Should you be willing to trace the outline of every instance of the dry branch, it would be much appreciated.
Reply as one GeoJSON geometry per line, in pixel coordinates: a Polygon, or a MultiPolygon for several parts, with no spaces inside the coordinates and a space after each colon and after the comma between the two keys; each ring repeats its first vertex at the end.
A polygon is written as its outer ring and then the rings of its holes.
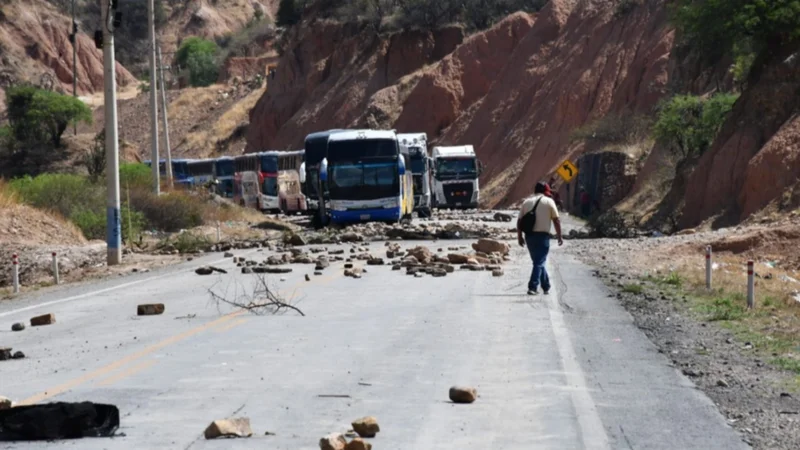
{"type": "Polygon", "coordinates": [[[229,289],[225,289],[224,293],[217,293],[214,289],[216,285],[212,286],[208,291],[212,301],[219,305],[224,304],[248,311],[256,315],[273,314],[273,315],[285,313],[288,309],[294,311],[302,316],[306,316],[300,309],[288,301],[279,296],[275,291],[270,288],[266,275],[255,275],[256,283],[251,291],[247,291],[237,283],[232,296],[229,296],[229,289]]]}

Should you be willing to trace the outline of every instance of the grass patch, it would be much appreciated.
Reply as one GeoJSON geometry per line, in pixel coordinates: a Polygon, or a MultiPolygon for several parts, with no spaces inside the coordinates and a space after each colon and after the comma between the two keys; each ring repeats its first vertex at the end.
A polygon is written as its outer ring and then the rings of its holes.
{"type": "Polygon", "coordinates": [[[4,180],[0,178],[0,209],[4,209],[12,207],[18,205],[20,202],[19,196],[15,190],[11,189],[10,185],[4,180]]]}
{"type": "Polygon", "coordinates": [[[771,363],[777,367],[781,368],[781,369],[793,372],[796,374],[800,375],[800,360],[794,358],[784,357],[779,357],[772,360],[771,359],[771,363]]]}
{"type": "Polygon", "coordinates": [[[746,300],[744,296],[740,294],[732,294],[719,297],[712,297],[702,302],[697,310],[706,315],[706,319],[710,321],[733,321],[740,320],[746,315],[746,300]]]}
{"type": "Polygon", "coordinates": [[[666,276],[652,276],[652,275],[645,277],[645,280],[661,286],[673,287],[679,289],[684,285],[684,281],[680,274],[676,272],[670,272],[670,274],[666,276]]]}
{"type": "Polygon", "coordinates": [[[622,289],[623,292],[627,293],[636,294],[638,295],[643,293],[644,289],[642,285],[638,284],[625,284],[622,289]]]}
{"type": "Polygon", "coordinates": [[[205,236],[188,232],[184,232],[163,240],[158,247],[163,248],[171,247],[177,250],[182,254],[189,253],[197,253],[200,251],[205,251],[211,243],[209,239],[205,236]]]}

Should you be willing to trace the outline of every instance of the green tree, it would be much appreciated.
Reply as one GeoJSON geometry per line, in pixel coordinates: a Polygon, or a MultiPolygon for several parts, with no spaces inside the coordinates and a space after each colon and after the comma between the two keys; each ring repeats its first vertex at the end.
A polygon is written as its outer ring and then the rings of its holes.
{"type": "Polygon", "coordinates": [[[175,60],[178,65],[186,68],[189,73],[190,83],[194,86],[207,86],[216,82],[218,75],[218,69],[216,57],[220,49],[215,42],[197,37],[191,37],[184,40],[176,54],[175,60]]]}
{"type": "Polygon", "coordinates": [[[666,146],[683,159],[703,153],[710,147],[738,96],[733,94],[722,93],[715,95],[708,99],[690,95],[679,95],[671,98],[660,105],[653,131],[657,141],[666,146]]]}
{"type": "Polygon", "coordinates": [[[22,143],[38,143],[49,142],[55,148],[61,148],[61,137],[69,125],[79,122],[92,123],[92,111],[81,101],[74,97],[29,86],[12,86],[6,92],[6,102],[9,122],[15,139],[22,143]]]}
{"type": "Polygon", "coordinates": [[[800,0],[676,0],[673,12],[673,20],[683,37],[684,41],[704,55],[712,63],[717,61],[732,50],[735,44],[747,40],[751,41],[756,53],[774,51],[785,45],[793,43],[800,39],[800,0]]]}
{"type": "Polygon", "coordinates": [[[291,26],[299,22],[301,18],[302,9],[296,0],[281,0],[279,4],[276,20],[276,24],[281,27],[286,27],[291,26]]]}

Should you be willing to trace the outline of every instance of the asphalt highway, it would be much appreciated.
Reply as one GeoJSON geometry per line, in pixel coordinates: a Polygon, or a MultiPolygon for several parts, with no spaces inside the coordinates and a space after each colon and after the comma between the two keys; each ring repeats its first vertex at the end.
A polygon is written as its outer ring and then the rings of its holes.
{"type": "MultiPolygon", "coordinates": [[[[320,436],[349,429],[351,420],[368,415],[377,417],[382,431],[371,441],[376,449],[749,449],[723,419],[712,402],[661,355],[589,269],[554,246],[549,265],[554,287],[548,296],[530,297],[525,292],[531,263],[526,252],[515,245],[503,277],[459,270],[443,278],[413,278],[388,266],[370,266],[361,279],[345,278],[341,261],[306,281],[314,266],[294,265],[292,274],[269,276],[272,286],[307,314],[257,315],[212,303],[208,289],[229,293],[250,288],[255,278],[241,274],[231,261],[216,253],[176,266],[122,278],[71,286],[0,303],[0,344],[25,352],[27,359],[0,362],[0,394],[24,404],[87,400],[119,406],[122,436],[57,442],[0,443],[0,448],[159,449],[317,449],[320,436]],[[201,434],[211,421],[232,416],[249,416],[255,435],[248,439],[206,441],[201,434]],[[448,388],[457,383],[476,387],[480,398],[471,405],[454,405],[448,400],[448,388]],[[165,303],[164,315],[137,317],[137,303],[165,303]],[[209,262],[230,271],[227,275],[198,276],[193,269],[209,262]],[[29,327],[31,316],[53,312],[58,322],[51,326],[29,327]],[[29,325],[22,333],[9,331],[15,321],[29,325]]],[[[433,251],[455,245],[470,245],[471,240],[409,243],[429,246],[433,251]]],[[[237,251],[236,255],[264,259],[267,252],[237,251]]],[[[376,255],[384,254],[383,242],[369,244],[376,255]]]]}

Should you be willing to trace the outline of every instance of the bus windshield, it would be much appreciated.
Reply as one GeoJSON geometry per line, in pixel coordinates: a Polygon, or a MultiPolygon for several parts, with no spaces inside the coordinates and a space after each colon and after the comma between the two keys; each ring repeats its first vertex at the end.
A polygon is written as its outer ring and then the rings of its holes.
{"type": "Polygon", "coordinates": [[[229,176],[233,176],[235,172],[235,165],[233,159],[223,160],[216,161],[216,174],[218,177],[229,176]]]}
{"type": "Polygon", "coordinates": [[[278,159],[277,155],[260,155],[260,161],[261,171],[267,173],[278,173],[278,159]]]}
{"type": "Polygon", "coordinates": [[[355,161],[366,160],[374,158],[384,158],[396,156],[399,152],[397,141],[390,139],[371,139],[367,140],[359,140],[337,141],[330,142],[328,146],[328,161],[355,161]]]}
{"type": "Polygon", "coordinates": [[[333,164],[330,170],[330,194],[332,199],[360,200],[384,198],[399,195],[399,180],[397,164],[395,161],[386,161],[382,162],[371,162],[367,163],[359,162],[333,164]]]}
{"type": "Polygon", "coordinates": [[[436,169],[437,175],[452,176],[462,175],[469,176],[477,176],[477,170],[475,160],[474,158],[452,158],[450,159],[438,159],[436,169]]]}
{"type": "Polygon", "coordinates": [[[263,188],[263,194],[269,196],[278,196],[278,181],[276,177],[265,177],[263,183],[262,190],[263,188]]]}

